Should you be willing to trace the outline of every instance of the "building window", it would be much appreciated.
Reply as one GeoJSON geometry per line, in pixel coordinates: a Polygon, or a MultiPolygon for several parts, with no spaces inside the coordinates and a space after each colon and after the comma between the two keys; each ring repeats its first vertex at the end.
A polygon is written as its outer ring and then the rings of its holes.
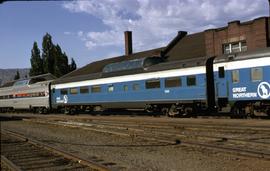
{"type": "Polygon", "coordinates": [[[218,67],[218,70],[219,78],[224,78],[225,76],[225,72],[224,67],[218,67]]]}
{"type": "Polygon", "coordinates": [[[241,43],[241,50],[242,52],[247,51],[247,45],[245,41],[239,43],[241,43]]]}
{"type": "Polygon", "coordinates": [[[98,85],[93,86],[91,88],[91,92],[93,93],[97,93],[101,92],[101,87],[98,85]]]}
{"type": "Polygon", "coordinates": [[[68,93],[67,89],[61,89],[60,92],[61,95],[67,95],[68,93]]]}
{"type": "Polygon", "coordinates": [[[235,83],[239,83],[240,79],[239,78],[239,70],[233,70],[232,73],[232,82],[235,83]]]}
{"type": "Polygon", "coordinates": [[[108,88],[108,92],[113,92],[114,90],[114,86],[113,85],[109,85],[108,88]]]}
{"type": "Polygon", "coordinates": [[[83,94],[88,94],[89,93],[89,89],[86,85],[86,87],[80,87],[80,93],[83,94]]]}
{"type": "Polygon", "coordinates": [[[251,79],[253,82],[256,81],[261,81],[263,77],[263,73],[262,68],[258,67],[256,68],[252,68],[251,71],[251,79]]]}
{"type": "Polygon", "coordinates": [[[70,88],[70,94],[78,94],[78,89],[76,88],[70,88]]]}
{"type": "Polygon", "coordinates": [[[165,81],[165,86],[166,88],[175,87],[180,87],[181,85],[181,78],[177,77],[173,78],[166,78],[165,81]]]}
{"type": "Polygon", "coordinates": [[[196,84],[196,76],[187,76],[187,86],[195,86],[196,84]]]}
{"type": "Polygon", "coordinates": [[[139,84],[135,83],[134,85],[133,83],[132,89],[135,91],[139,90],[139,84]]]}
{"type": "Polygon", "coordinates": [[[225,44],[223,44],[223,53],[226,54],[235,53],[240,52],[247,51],[247,45],[245,41],[240,41],[242,42],[237,42],[225,44]]]}
{"type": "Polygon", "coordinates": [[[156,79],[152,80],[147,80],[145,84],[146,89],[149,89],[160,88],[160,80],[159,79],[156,79]]]}
{"type": "Polygon", "coordinates": [[[128,91],[128,85],[124,85],[123,88],[124,91],[128,91]]]}

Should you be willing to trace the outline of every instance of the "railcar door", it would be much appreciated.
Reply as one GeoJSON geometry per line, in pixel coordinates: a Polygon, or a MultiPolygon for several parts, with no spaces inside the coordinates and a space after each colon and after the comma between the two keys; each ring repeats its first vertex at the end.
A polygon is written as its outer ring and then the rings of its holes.
{"type": "Polygon", "coordinates": [[[216,87],[216,93],[218,104],[219,110],[223,109],[222,108],[227,106],[228,102],[228,91],[229,85],[228,80],[227,80],[229,75],[228,74],[225,70],[225,66],[224,65],[222,66],[223,65],[219,66],[218,65],[217,72],[215,75],[216,87]]]}
{"type": "Polygon", "coordinates": [[[227,98],[228,96],[228,85],[225,75],[226,74],[225,71],[224,66],[219,66],[218,69],[217,79],[216,83],[217,91],[216,90],[217,94],[217,97],[220,98],[227,98]]]}

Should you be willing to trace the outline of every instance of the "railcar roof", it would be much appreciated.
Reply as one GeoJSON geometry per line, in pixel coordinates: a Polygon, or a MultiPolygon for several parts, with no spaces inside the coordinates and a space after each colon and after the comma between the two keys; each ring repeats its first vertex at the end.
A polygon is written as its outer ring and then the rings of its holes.
{"type": "Polygon", "coordinates": [[[183,60],[175,61],[169,61],[165,63],[162,63],[148,67],[144,69],[138,69],[120,72],[109,74],[102,74],[102,72],[98,73],[89,74],[71,77],[68,77],[63,80],[59,81],[59,79],[55,81],[54,80],[55,84],[57,84],[81,81],[87,80],[91,80],[95,79],[111,77],[115,76],[130,75],[135,74],[152,72],[157,71],[161,71],[171,69],[175,69],[193,67],[200,66],[204,66],[206,58],[204,57],[199,57],[201,58],[196,58],[183,60]]]}
{"type": "Polygon", "coordinates": [[[43,81],[47,81],[55,79],[56,77],[49,73],[45,74],[39,75],[24,79],[16,80],[9,82],[8,82],[5,84],[1,86],[0,87],[1,88],[15,86],[21,86],[29,84],[34,84],[32,83],[43,81]],[[39,79],[43,78],[42,79],[42,80],[39,79]]]}
{"type": "Polygon", "coordinates": [[[146,51],[136,53],[126,56],[125,55],[111,58],[93,62],[66,75],[53,81],[52,84],[68,83],[69,82],[86,80],[91,78],[92,79],[111,76],[124,75],[144,72],[148,72],[154,70],[157,68],[164,69],[169,66],[173,66],[175,62],[181,60],[185,60],[193,58],[198,58],[206,55],[205,47],[204,32],[197,33],[188,35],[179,41],[166,55],[166,62],[163,64],[158,64],[148,68],[150,70],[139,69],[135,69],[131,71],[125,71],[114,73],[113,75],[109,74],[105,76],[101,74],[104,67],[109,64],[122,62],[130,60],[146,58],[147,57],[160,56],[161,52],[167,47],[163,47],[146,51]]]}

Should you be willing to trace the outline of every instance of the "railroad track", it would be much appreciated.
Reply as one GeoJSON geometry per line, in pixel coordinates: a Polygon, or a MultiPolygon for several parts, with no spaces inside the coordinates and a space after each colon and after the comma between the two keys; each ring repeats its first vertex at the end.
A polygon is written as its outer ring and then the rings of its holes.
{"type": "Polygon", "coordinates": [[[22,170],[85,170],[106,171],[110,170],[110,168],[93,161],[87,160],[69,153],[62,151],[38,141],[29,138],[17,133],[9,131],[10,130],[1,129],[1,169],[13,170],[17,171],[22,170]]]}
{"type": "MultiPolygon", "coordinates": [[[[250,139],[225,137],[223,136],[212,136],[200,134],[196,135],[191,135],[182,133],[176,129],[159,129],[161,128],[156,129],[150,125],[147,127],[133,126],[136,124],[118,123],[111,123],[111,125],[107,123],[102,122],[89,123],[85,123],[69,121],[39,121],[35,120],[34,122],[49,124],[55,124],[53,125],[72,127],[84,129],[92,131],[112,134],[120,136],[124,136],[134,138],[139,138],[151,141],[155,141],[172,145],[180,144],[185,146],[189,146],[208,149],[221,152],[244,156],[259,158],[267,160],[270,160],[270,151],[267,149],[270,149],[270,142],[263,142],[251,141],[250,139]]],[[[257,133],[259,131],[257,127],[256,129],[257,133]]],[[[263,128],[263,134],[265,131],[263,128]]]]}

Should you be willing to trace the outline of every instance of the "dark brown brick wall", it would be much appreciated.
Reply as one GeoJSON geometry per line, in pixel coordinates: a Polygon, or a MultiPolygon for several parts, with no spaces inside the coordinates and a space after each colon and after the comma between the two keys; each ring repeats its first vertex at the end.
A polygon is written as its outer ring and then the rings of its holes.
{"type": "Polygon", "coordinates": [[[269,47],[269,41],[270,37],[269,30],[269,17],[263,17],[250,21],[241,23],[238,21],[233,21],[228,23],[228,26],[221,28],[216,29],[212,29],[204,31],[205,39],[206,56],[218,56],[223,54],[223,50],[222,45],[228,43],[243,41],[246,41],[248,51],[251,50],[255,50],[261,48],[269,47]]]}

